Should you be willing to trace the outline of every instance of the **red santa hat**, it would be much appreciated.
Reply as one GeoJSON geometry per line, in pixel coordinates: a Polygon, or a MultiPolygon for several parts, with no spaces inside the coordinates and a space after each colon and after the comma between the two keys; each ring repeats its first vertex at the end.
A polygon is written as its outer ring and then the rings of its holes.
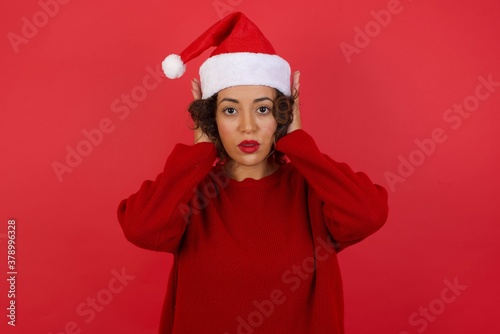
{"type": "Polygon", "coordinates": [[[228,15],[213,25],[185,49],[180,55],[174,54],[169,55],[162,63],[162,68],[168,78],[173,79],[181,77],[186,69],[186,63],[199,55],[210,47],[216,47],[209,58],[202,64],[199,70],[202,93],[202,98],[207,98],[225,88],[243,85],[263,85],[275,88],[287,96],[291,96],[290,85],[290,67],[287,61],[277,55],[273,47],[254,23],[241,12],[236,12],[228,15]]]}

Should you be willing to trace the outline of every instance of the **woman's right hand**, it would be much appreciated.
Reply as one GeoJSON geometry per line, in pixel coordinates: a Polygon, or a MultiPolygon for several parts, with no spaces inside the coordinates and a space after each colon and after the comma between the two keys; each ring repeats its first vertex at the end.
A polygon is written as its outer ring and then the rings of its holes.
{"type": "MultiPolygon", "coordinates": [[[[194,130],[194,144],[201,142],[211,142],[207,135],[203,132],[201,128],[198,128],[194,130]]],[[[194,100],[201,99],[202,96],[200,83],[195,77],[192,82],[192,93],[194,100]]]]}

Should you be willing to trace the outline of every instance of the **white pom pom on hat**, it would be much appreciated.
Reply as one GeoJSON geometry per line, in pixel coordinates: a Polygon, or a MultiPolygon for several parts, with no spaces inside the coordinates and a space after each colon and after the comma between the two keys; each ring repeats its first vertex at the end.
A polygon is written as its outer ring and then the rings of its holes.
{"type": "Polygon", "coordinates": [[[171,79],[175,79],[181,77],[184,73],[186,70],[186,66],[179,55],[175,54],[170,54],[172,55],[167,56],[163,62],[162,63],[162,68],[166,76],[171,79]]]}
{"type": "Polygon", "coordinates": [[[225,88],[242,85],[266,85],[277,89],[287,96],[291,96],[290,83],[290,67],[287,61],[277,55],[273,47],[256,25],[240,12],[236,12],[228,15],[214,24],[187,47],[180,55],[172,54],[166,57],[162,64],[162,68],[168,78],[173,79],[181,77],[186,69],[186,63],[198,56],[210,47],[216,47],[209,58],[202,64],[199,71],[202,91],[202,98],[207,98],[225,88]]]}

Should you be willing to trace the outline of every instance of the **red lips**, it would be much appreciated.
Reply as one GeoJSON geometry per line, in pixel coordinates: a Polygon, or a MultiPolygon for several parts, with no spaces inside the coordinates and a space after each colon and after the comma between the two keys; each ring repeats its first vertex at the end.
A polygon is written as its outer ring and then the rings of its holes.
{"type": "Polygon", "coordinates": [[[243,152],[246,153],[252,153],[256,151],[260,148],[260,144],[257,141],[253,140],[245,140],[238,144],[239,149],[243,152]]]}

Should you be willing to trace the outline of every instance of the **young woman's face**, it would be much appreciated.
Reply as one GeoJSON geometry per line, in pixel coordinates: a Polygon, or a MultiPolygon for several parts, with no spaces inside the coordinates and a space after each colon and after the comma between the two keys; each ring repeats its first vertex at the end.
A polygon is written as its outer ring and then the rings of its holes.
{"type": "Polygon", "coordinates": [[[221,141],[230,158],[239,164],[250,166],[254,166],[262,163],[266,164],[266,158],[272,148],[274,135],[277,128],[277,123],[272,112],[273,106],[273,102],[276,97],[276,89],[265,86],[235,86],[219,91],[217,99],[216,121],[221,141]]]}

